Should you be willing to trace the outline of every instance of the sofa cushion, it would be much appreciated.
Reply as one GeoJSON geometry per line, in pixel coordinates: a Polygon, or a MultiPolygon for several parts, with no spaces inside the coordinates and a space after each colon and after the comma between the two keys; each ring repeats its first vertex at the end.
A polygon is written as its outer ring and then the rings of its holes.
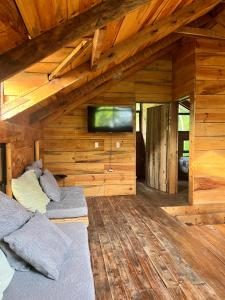
{"type": "Polygon", "coordinates": [[[4,253],[7,258],[8,261],[11,267],[15,270],[25,272],[23,271],[28,271],[30,270],[30,266],[20,257],[12,250],[10,248],[8,244],[2,240],[1,242],[0,240],[0,248],[4,253]]]}
{"type": "Polygon", "coordinates": [[[34,212],[37,210],[42,213],[46,213],[46,206],[50,200],[48,198],[44,192],[42,190],[37,178],[36,177],[34,170],[30,170],[32,171],[27,171],[19,177],[15,179],[12,179],[12,188],[13,194],[17,200],[19,202],[28,210],[34,212]]]}
{"type": "Polygon", "coordinates": [[[61,193],[61,201],[59,202],[50,202],[47,206],[46,216],[49,218],[69,218],[85,216],[89,213],[88,212],[86,200],[83,191],[84,190],[80,187],[62,187],[61,189],[60,187],[61,193]]]}
{"type": "Polygon", "coordinates": [[[0,299],[2,299],[3,295],[3,293],[10,283],[13,277],[14,273],[14,271],[10,266],[7,260],[7,259],[2,251],[0,249],[0,299]]]}
{"type": "Polygon", "coordinates": [[[60,189],[56,180],[51,172],[50,173],[47,169],[43,172],[45,173],[40,177],[40,184],[44,192],[47,194],[48,198],[59,203],[61,195],[60,189]]]}
{"type": "Polygon", "coordinates": [[[11,283],[6,292],[3,300],[15,300],[19,299],[40,300],[46,299],[51,300],[60,300],[64,299],[69,300],[79,299],[86,300],[94,300],[95,298],[93,277],[91,267],[88,243],[88,238],[86,226],[82,223],[76,222],[78,223],[71,223],[57,224],[57,226],[67,234],[73,241],[62,266],[58,281],[49,280],[34,270],[27,272],[15,272],[15,275],[11,283]]]}
{"type": "Polygon", "coordinates": [[[16,201],[12,199],[5,194],[1,192],[0,193],[0,240],[5,236],[18,229],[19,228],[29,220],[32,215],[32,213],[27,211],[27,210],[16,201]]]}
{"type": "Polygon", "coordinates": [[[42,160],[40,159],[41,160],[37,160],[30,165],[26,167],[26,171],[34,170],[37,177],[39,179],[42,174],[42,169],[43,165],[42,164],[42,160]]]}
{"type": "Polygon", "coordinates": [[[60,269],[66,254],[72,241],[70,238],[53,223],[49,221],[46,217],[38,212],[36,212],[34,216],[21,228],[14,232],[4,238],[4,241],[8,243],[11,249],[18,255],[31,265],[37,270],[49,278],[57,280],[59,276],[60,269]]]}

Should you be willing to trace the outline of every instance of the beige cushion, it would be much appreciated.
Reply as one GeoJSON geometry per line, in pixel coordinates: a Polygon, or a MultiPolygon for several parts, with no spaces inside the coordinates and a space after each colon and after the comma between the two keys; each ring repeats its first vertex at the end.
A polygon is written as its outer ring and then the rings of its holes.
{"type": "Polygon", "coordinates": [[[40,186],[34,170],[29,170],[31,171],[26,171],[23,175],[18,178],[14,179],[12,179],[12,190],[13,194],[17,201],[21,204],[28,210],[35,212],[36,210],[40,212],[41,213],[45,213],[46,211],[46,206],[49,202],[50,200],[42,190],[40,186]]]}
{"type": "Polygon", "coordinates": [[[13,277],[14,273],[14,271],[10,266],[3,252],[0,249],[0,299],[2,299],[4,290],[7,288],[11,281],[13,277]]]}

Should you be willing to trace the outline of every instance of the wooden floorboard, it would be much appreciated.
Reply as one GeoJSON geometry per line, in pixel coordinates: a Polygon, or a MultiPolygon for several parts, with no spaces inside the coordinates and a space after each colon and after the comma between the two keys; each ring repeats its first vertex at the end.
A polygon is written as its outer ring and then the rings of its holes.
{"type": "MultiPolygon", "coordinates": [[[[96,294],[96,299],[178,299],[224,299],[225,291],[225,248],[224,244],[225,238],[225,225],[195,226],[189,227],[176,220],[161,209],[155,200],[160,198],[160,194],[153,191],[149,194],[145,191],[135,196],[99,197],[88,199],[89,215],[89,239],[96,294]],[[150,200],[155,197],[154,201],[150,200]]],[[[160,200],[165,204],[166,198],[160,200]]]]}

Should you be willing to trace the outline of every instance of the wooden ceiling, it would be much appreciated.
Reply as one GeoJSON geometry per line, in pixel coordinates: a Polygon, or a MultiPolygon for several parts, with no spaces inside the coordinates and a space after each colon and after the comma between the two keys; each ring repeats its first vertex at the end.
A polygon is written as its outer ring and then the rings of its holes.
{"type": "MultiPolygon", "coordinates": [[[[36,111],[66,95],[75,89],[79,88],[119,65],[145,48],[168,36],[181,27],[190,23],[203,16],[207,16],[207,20],[203,21],[203,25],[207,24],[208,28],[216,30],[221,33],[225,34],[225,22],[223,4],[216,0],[162,0],[140,1],[136,0],[136,7],[140,2],[139,7],[127,12],[121,9],[121,16],[108,22],[103,27],[99,27],[96,20],[95,31],[75,39],[66,44],[61,45],[59,40],[57,46],[58,50],[28,67],[4,81],[4,101],[1,113],[1,119],[9,119],[28,109],[32,112],[36,111]]],[[[8,53],[13,56],[13,51],[21,46],[28,44],[30,40],[34,41],[45,33],[58,27],[75,18],[81,16],[83,12],[87,13],[86,18],[95,5],[96,9],[105,3],[113,0],[102,1],[96,0],[0,0],[0,63],[8,53]]],[[[27,57],[35,56],[37,49],[31,48],[33,53],[26,53],[27,57]]],[[[52,43],[50,35],[48,43],[52,43]]],[[[130,2],[128,0],[120,2],[130,2]]]]}

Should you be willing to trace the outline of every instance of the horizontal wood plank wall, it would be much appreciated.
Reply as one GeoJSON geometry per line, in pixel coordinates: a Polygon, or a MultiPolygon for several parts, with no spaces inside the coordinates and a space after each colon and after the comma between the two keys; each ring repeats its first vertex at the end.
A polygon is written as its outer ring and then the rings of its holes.
{"type": "Polygon", "coordinates": [[[114,98],[118,99],[123,98],[123,100],[133,98],[137,102],[160,102],[158,103],[170,102],[172,99],[172,59],[169,55],[158,60],[147,66],[142,70],[139,71],[125,80],[121,81],[117,84],[108,90],[104,95],[108,98],[114,98]]]}
{"type": "Polygon", "coordinates": [[[225,203],[225,41],[221,41],[205,39],[196,39],[196,84],[195,107],[195,142],[194,149],[195,149],[193,165],[194,184],[193,199],[193,204],[218,203],[225,203]]]}
{"type": "MultiPolygon", "coordinates": [[[[86,196],[121,195],[136,194],[135,153],[135,133],[88,133],[87,128],[87,104],[86,104],[59,118],[56,122],[51,124],[46,128],[44,128],[44,140],[42,144],[44,148],[44,166],[49,169],[55,174],[61,174],[68,176],[59,183],[66,186],[71,186],[75,185],[84,187],[86,196]],[[118,141],[120,144],[120,148],[115,147],[118,141]],[[95,149],[95,143],[98,143],[99,147],[95,149]],[[111,148],[112,146],[112,153],[110,158],[111,148]]],[[[99,105],[103,104],[119,104],[114,102],[106,102],[104,98],[100,98],[91,104],[99,105]]],[[[129,102],[121,100],[120,105],[128,105],[134,107],[134,103],[131,98],[129,102]]]]}
{"type": "Polygon", "coordinates": [[[194,44],[195,46],[195,41],[191,39],[183,39],[182,44],[180,48],[173,56],[173,97],[174,101],[176,101],[182,98],[190,95],[193,94],[194,90],[195,78],[195,51],[194,44]]]}
{"type": "MultiPolygon", "coordinates": [[[[41,143],[41,154],[43,158],[45,167],[50,169],[55,174],[59,174],[68,175],[65,179],[59,181],[61,185],[70,186],[76,185],[83,186],[87,196],[118,195],[136,194],[136,142],[135,133],[131,134],[91,134],[87,132],[87,109],[88,103],[79,107],[73,111],[64,115],[43,129],[43,135],[44,139],[41,143]],[[95,142],[99,142],[99,149],[94,149],[95,142]],[[112,139],[112,156],[110,161],[111,137],[112,139]],[[121,146],[119,149],[115,146],[118,141],[121,146]],[[111,167],[114,172],[108,172],[111,167]]],[[[94,100],[91,104],[102,105],[127,105],[132,106],[135,111],[135,101],[167,102],[172,100],[172,90],[171,83],[172,71],[171,58],[166,57],[145,68],[147,69],[138,72],[125,81],[121,81],[112,88],[94,100]]]]}
{"type": "Polygon", "coordinates": [[[183,39],[180,48],[173,56],[173,100],[178,101],[185,97],[190,97],[190,115],[191,125],[189,138],[190,142],[190,148],[189,157],[190,161],[189,166],[189,201],[191,205],[193,202],[193,193],[194,187],[193,174],[192,163],[194,155],[194,140],[195,138],[194,133],[195,125],[194,116],[195,104],[194,100],[195,84],[195,43],[196,43],[195,39],[188,38],[190,39],[183,39]]]}

